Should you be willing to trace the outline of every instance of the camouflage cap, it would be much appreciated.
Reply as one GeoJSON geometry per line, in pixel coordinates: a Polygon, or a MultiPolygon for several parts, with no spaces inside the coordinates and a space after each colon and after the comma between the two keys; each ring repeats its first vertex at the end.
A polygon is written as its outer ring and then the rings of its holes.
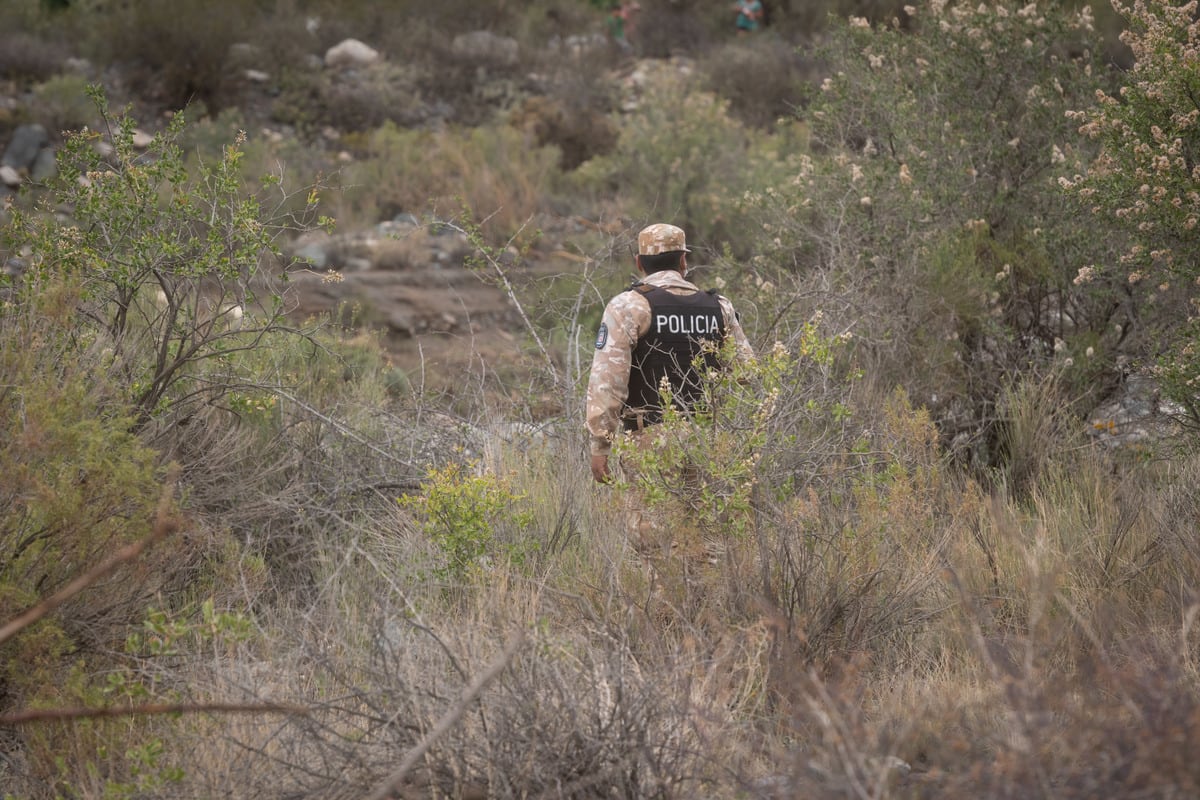
{"type": "Polygon", "coordinates": [[[657,223],[644,228],[638,235],[638,255],[656,255],[667,252],[678,251],[691,252],[686,245],[684,230],[669,224],[657,223]]]}

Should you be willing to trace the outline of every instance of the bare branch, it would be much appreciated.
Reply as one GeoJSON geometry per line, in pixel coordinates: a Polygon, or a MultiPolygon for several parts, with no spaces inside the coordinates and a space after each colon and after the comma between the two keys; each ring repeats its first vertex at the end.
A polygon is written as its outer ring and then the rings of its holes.
{"type": "Polygon", "coordinates": [[[0,716],[0,726],[14,726],[34,723],[151,715],[194,713],[280,713],[292,715],[305,715],[310,711],[302,706],[274,703],[245,704],[231,703],[153,703],[136,705],[95,708],[71,708],[29,709],[0,716]]]}
{"type": "Polygon", "coordinates": [[[501,655],[466,688],[457,704],[446,713],[420,742],[406,753],[399,766],[367,796],[367,800],[385,800],[399,787],[415,764],[437,741],[454,727],[484,688],[503,672],[525,640],[525,633],[521,628],[514,632],[501,655]]]}

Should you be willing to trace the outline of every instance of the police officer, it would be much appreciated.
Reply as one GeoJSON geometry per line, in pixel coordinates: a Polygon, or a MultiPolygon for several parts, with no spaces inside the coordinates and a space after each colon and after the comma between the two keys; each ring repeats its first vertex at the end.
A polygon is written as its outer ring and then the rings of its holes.
{"type": "Polygon", "coordinates": [[[738,361],[749,361],[755,356],[729,299],[701,289],[686,280],[688,251],[683,229],[659,222],[639,232],[636,268],[643,277],[608,303],[597,335],[587,394],[586,422],[591,441],[591,470],[596,482],[609,480],[609,458],[613,441],[620,431],[639,431],[662,420],[660,385],[665,379],[675,404],[685,410],[700,396],[697,356],[715,365],[715,355],[703,343],[708,342],[718,347],[732,336],[738,361]]]}

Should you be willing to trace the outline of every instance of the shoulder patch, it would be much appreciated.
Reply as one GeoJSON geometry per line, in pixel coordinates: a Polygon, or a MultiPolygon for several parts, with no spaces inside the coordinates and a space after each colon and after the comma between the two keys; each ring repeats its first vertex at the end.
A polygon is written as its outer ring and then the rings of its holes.
{"type": "Polygon", "coordinates": [[[601,323],[599,327],[596,339],[595,346],[597,350],[603,349],[607,343],[608,333],[608,329],[606,323],[601,323]]]}

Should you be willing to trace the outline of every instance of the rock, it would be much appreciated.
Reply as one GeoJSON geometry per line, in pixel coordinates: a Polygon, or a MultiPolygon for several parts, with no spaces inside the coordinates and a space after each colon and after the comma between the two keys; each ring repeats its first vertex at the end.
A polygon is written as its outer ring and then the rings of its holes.
{"type": "Polygon", "coordinates": [[[324,247],[318,244],[311,244],[298,249],[294,254],[297,259],[306,262],[312,268],[316,270],[323,270],[328,266],[329,260],[324,247]]]}
{"type": "Polygon", "coordinates": [[[293,243],[292,255],[296,259],[306,262],[310,268],[318,271],[326,269],[329,264],[329,252],[332,242],[331,237],[322,231],[312,231],[302,236],[293,243]]]}
{"type": "Polygon", "coordinates": [[[153,136],[139,129],[133,132],[132,143],[135,148],[142,149],[148,148],[153,142],[153,136]]]}
{"type": "Polygon", "coordinates": [[[50,147],[46,147],[40,150],[31,168],[31,177],[36,182],[44,182],[54,177],[57,173],[56,151],[50,147]]]}
{"type": "Polygon", "coordinates": [[[29,170],[34,163],[40,150],[47,145],[49,138],[46,130],[41,124],[28,124],[20,126],[15,130],[3,157],[0,161],[0,165],[14,168],[18,170],[29,170]]]}
{"type": "Polygon", "coordinates": [[[329,49],[325,54],[324,63],[326,67],[337,69],[351,68],[368,66],[381,60],[380,53],[368,45],[356,39],[346,39],[329,49]]]}
{"type": "Polygon", "coordinates": [[[499,36],[485,29],[457,35],[452,42],[452,54],[465,60],[500,66],[510,67],[515,65],[519,58],[519,44],[514,38],[499,36]]]}
{"type": "Polygon", "coordinates": [[[270,74],[261,70],[251,69],[247,69],[243,71],[243,77],[248,81],[252,83],[264,84],[270,81],[270,74]]]}
{"type": "Polygon", "coordinates": [[[18,187],[22,182],[22,178],[20,173],[14,168],[8,165],[0,166],[0,182],[9,187],[18,187]]]}
{"type": "Polygon", "coordinates": [[[1098,407],[1089,416],[1090,432],[1095,439],[1106,446],[1117,448],[1170,437],[1179,431],[1177,420],[1183,416],[1184,410],[1178,405],[1162,397],[1160,387],[1151,377],[1137,374],[1128,376],[1114,398],[1098,407]]]}

